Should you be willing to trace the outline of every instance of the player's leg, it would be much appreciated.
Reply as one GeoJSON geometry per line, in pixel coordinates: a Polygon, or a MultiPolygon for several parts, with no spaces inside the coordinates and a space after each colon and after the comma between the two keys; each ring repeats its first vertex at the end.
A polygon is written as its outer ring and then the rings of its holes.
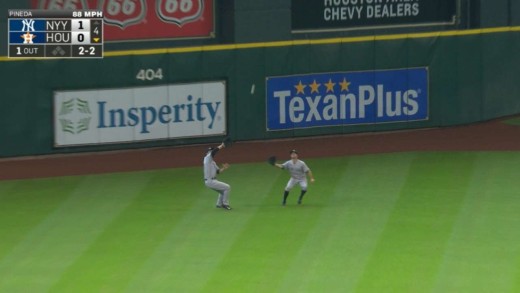
{"type": "Polygon", "coordinates": [[[301,204],[302,202],[302,200],[304,196],[307,191],[307,182],[306,180],[302,180],[299,182],[301,189],[301,193],[298,200],[298,204],[301,204]]]}
{"type": "Polygon", "coordinates": [[[297,182],[296,180],[291,177],[286,186],[284,192],[282,205],[286,206],[286,201],[290,191],[294,186],[297,182]]]}
{"type": "Polygon", "coordinates": [[[217,202],[217,206],[219,206],[229,210],[230,209],[229,204],[230,185],[220,181],[216,180],[212,180],[211,184],[213,189],[219,192],[219,196],[217,202]]]}
{"type": "Polygon", "coordinates": [[[216,180],[209,180],[211,181],[206,181],[206,186],[211,189],[214,190],[219,194],[217,199],[216,206],[217,208],[221,208],[225,205],[229,205],[228,199],[229,195],[229,189],[230,189],[229,185],[216,180]],[[225,190],[228,190],[227,194],[226,194],[225,190]]]}
{"type": "Polygon", "coordinates": [[[216,204],[217,209],[218,208],[222,208],[223,202],[223,192],[219,191],[217,191],[219,195],[218,196],[216,204]]]}
{"type": "Polygon", "coordinates": [[[217,192],[218,194],[216,205],[217,208],[221,208],[222,206],[222,192],[216,189],[213,184],[213,181],[206,181],[205,184],[207,187],[217,192]]]}
{"type": "Polygon", "coordinates": [[[225,183],[223,183],[221,182],[225,188],[222,194],[222,203],[224,208],[231,209],[229,205],[229,199],[230,189],[230,185],[225,183]]]}

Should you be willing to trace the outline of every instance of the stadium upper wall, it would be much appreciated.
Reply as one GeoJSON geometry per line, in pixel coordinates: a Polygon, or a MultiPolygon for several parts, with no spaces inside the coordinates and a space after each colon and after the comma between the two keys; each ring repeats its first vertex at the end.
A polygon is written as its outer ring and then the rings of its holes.
{"type": "MultiPolygon", "coordinates": [[[[314,32],[295,32],[291,20],[291,1],[299,2],[294,0],[227,0],[225,1],[212,1],[215,18],[214,23],[214,36],[209,38],[185,38],[154,40],[148,40],[141,42],[108,42],[105,47],[106,51],[118,50],[179,47],[216,44],[263,42],[308,39],[314,39],[407,33],[419,32],[513,26],[520,26],[520,0],[432,0],[428,1],[420,0],[426,3],[433,2],[452,2],[456,10],[456,18],[452,24],[440,25],[399,26],[390,28],[379,28],[373,25],[359,26],[354,29],[350,29],[314,32]]],[[[9,9],[23,9],[55,4],[59,6],[68,5],[81,7],[80,2],[95,6],[103,1],[97,0],[5,0],[0,2],[0,10],[5,12],[9,9]]],[[[0,27],[6,27],[6,13],[0,13],[0,27]]],[[[7,39],[6,28],[0,31],[0,39],[7,39]]],[[[6,55],[6,46],[0,46],[0,56],[6,55]]],[[[313,1],[302,1],[302,3],[308,3],[313,1]]],[[[127,0],[137,2],[141,0],[127,0]]],[[[117,2],[122,0],[112,0],[117,2]]]]}

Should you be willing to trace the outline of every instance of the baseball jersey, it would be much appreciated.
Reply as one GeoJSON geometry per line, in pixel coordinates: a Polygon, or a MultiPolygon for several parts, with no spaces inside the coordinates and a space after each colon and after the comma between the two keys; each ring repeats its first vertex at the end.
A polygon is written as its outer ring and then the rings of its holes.
{"type": "Polygon", "coordinates": [[[215,156],[219,149],[217,148],[216,148],[211,151],[208,151],[206,155],[203,160],[204,178],[205,179],[214,179],[220,170],[217,165],[213,159],[213,156],[215,156]]]}
{"type": "Polygon", "coordinates": [[[298,180],[302,180],[306,179],[306,173],[310,170],[307,165],[303,161],[299,160],[297,160],[295,164],[292,160],[289,160],[282,164],[283,168],[284,169],[288,170],[291,175],[291,177],[298,180]]]}

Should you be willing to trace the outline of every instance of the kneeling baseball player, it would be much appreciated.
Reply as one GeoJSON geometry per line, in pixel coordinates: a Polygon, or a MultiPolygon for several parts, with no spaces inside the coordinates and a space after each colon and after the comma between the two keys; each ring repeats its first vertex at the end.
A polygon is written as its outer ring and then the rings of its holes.
{"type": "Polygon", "coordinates": [[[277,167],[283,169],[288,170],[291,176],[285,188],[282,205],[285,206],[287,198],[291,189],[297,184],[299,184],[301,188],[301,192],[298,200],[298,204],[301,204],[304,196],[307,191],[307,175],[309,175],[311,183],[314,183],[315,179],[311,171],[308,167],[305,162],[298,159],[298,152],[295,150],[291,150],[290,155],[291,159],[282,164],[273,164],[277,167]]]}
{"type": "Polygon", "coordinates": [[[218,192],[219,195],[217,200],[216,207],[218,208],[222,208],[226,210],[231,210],[229,203],[230,185],[223,182],[217,180],[216,176],[224,171],[229,168],[229,164],[225,163],[219,168],[213,158],[218,152],[220,150],[225,147],[224,142],[217,147],[209,148],[203,160],[204,172],[204,177],[205,185],[209,188],[218,192]]]}

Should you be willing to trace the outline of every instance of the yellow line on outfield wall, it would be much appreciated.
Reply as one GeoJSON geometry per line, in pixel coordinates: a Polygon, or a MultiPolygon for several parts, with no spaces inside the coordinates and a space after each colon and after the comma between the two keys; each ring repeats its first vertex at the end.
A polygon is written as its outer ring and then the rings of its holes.
{"type": "Polygon", "coordinates": [[[264,42],[237,44],[214,45],[174,48],[162,49],[138,50],[117,51],[105,52],[105,56],[149,55],[151,54],[178,53],[205,51],[217,51],[243,49],[292,46],[348,43],[375,41],[394,40],[412,38],[421,38],[444,37],[473,35],[499,33],[513,31],[520,31],[520,26],[514,27],[503,27],[466,30],[442,31],[419,33],[384,35],[336,38],[323,39],[303,40],[280,41],[272,42],[264,42]]]}
{"type": "MultiPolygon", "coordinates": [[[[262,42],[238,44],[209,45],[172,48],[146,49],[137,50],[109,51],[104,53],[105,57],[140,55],[169,54],[208,51],[218,51],[244,49],[259,48],[280,47],[304,45],[336,44],[343,43],[350,43],[374,41],[380,41],[406,39],[446,37],[486,34],[509,32],[515,32],[520,31],[520,26],[502,27],[478,29],[443,31],[427,32],[403,34],[383,35],[337,38],[302,40],[279,41],[271,42],[262,42]]],[[[24,58],[19,59],[15,58],[10,59],[5,56],[1,56],[0,61],[18,61],[29,60],[24,58]]],[[[31,58],[34,59],[45,59],[43,58],[31,58]]]]}

